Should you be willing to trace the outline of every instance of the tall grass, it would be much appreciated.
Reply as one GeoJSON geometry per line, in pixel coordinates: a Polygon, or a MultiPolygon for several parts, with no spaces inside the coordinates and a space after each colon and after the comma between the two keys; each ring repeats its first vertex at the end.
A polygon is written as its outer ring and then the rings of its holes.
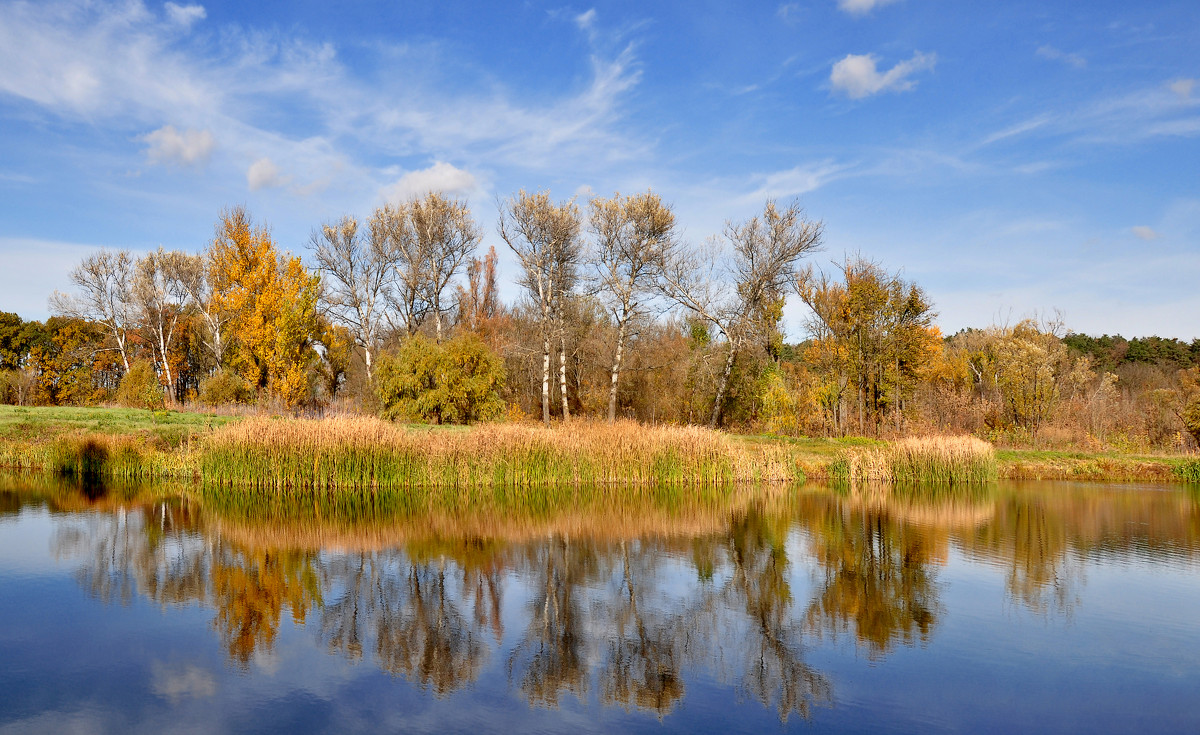
{"type": "Polygon", "coordinates": [[[1189,459],[1177,465],[1173,468],[1174,474],[1184,483],[1200,485],[1200,459],[1189,459]]]}
{"type": "Polygon", "coordinates": [[[125,480],[141,480],[171,476],[190,476],[193,472],[188,451],[184,449],[168,452],[142,437],[98,434],[71,434],[62,436],[41,448],[40,456],[33,452],[25,459],[29,464],[62,476],[84,478],[113,478],[125,480]]]}
{"type": "Polygon", "coordinates": [[[200,451],[199,471],[205,482],[221,486],[252,485],[275,488],[370,488],[425,487],[453,489],[489,487],[498,492],[529,487],[564,488],[587,486],[697,485],[718,486],[738,482],[791,481],[802,479],[784,448],[770,448],[749,452],[718,433],[695,427],[650,427],[631,422],[608,423],[580,421],[552,429],[531,425],[493,424],[462,430],[409,429],[368,417],[309,420],[250,419],[223,427],[206,438],[200,451]]]}
{"type": "Polygon", "coordinates": [[[971,436],[951,437],[938,437],[905,438],[883,446],[848,450],[830,467],[830,473],[835,479],[852,483],[881,482],[900,484],[933,484],[946,485],[994,483],[998,475],[997,463],[994,450],[991,444],[971,436]]]}

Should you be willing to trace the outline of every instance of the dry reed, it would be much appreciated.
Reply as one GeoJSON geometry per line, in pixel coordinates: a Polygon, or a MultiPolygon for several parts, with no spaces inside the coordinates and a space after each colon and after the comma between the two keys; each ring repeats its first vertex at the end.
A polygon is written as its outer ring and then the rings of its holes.
{"type": "Polygon", "coordinates": [[[998,475],[995,453],[991,444],[971,436],[949,437],[936,436],[904,439],[881,446],[848,451],[831,466],[830,473],[834,478],[852,483],[879,482],[902,484],[977,484],[994,482],[998,475]]]}
{"type": "Polygon", "coordinates": [[[785,449],[775,447],[746,451],[719,433],[696,427],[652,427],[630,422],[609,423],[581,421],[554,428],[516,424],[488,424],[465,429],[404,428],[374,418],[348,417],[315,421],[251,419],[223,427],[205,439],[200,455],[199,471],[205,482],[218,486],[252,485],[270,488],[356,489],[425,487],[452,490],[487,487],[497,491],[537,487],[550,494],[581,486],[719,486],[742,482],[794,482],[803,478],[785,449]]]}

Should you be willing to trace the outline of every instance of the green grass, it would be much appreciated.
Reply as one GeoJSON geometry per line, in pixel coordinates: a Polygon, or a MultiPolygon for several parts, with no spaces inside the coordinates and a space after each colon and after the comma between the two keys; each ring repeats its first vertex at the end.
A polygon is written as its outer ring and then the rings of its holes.
{"type": "Polygon", "coordinates": [[[0,439],[23,441],[43,440],[65,434],[138,435],[169,447],[178,447],[196,435],[203,434],[237,419],[233,417],[213,414],[175,411],[155,411],[139,409],[92,407],[23,407],[0,405],[0,439]]]}
{"type": "Polygon", "coordinates": [[[1200,485],[1200,459],[1190,459],[1180,463],[1173,468],[1174,473],[1181,481],[1189,484],[1200,485]]]}

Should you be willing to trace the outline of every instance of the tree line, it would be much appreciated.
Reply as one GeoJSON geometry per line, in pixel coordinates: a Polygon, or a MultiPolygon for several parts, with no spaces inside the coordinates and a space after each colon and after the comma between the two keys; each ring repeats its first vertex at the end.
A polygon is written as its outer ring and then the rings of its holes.
{"type": "Polygon", "coordinates": [[[522,416],[565,421],[579,415],[726,426],[788,434],[897,434],[921,431],[968,431],[1003,441],[1193,447],[1200,430],[1200,340],[1094,338],[1066,333],[1061,324],[1030,321],[941,335],[932,302],[922,288],[864,256],[852,254],[827,271],[805,262],[822,245],[822,223],[808,218],[798,204],[767,201],[758,215],[727,223],[720,235],[698,245],[682,238],[673,208],[652,191],[578,201],[522,191],[500,202],[496,233],[517,260],[520,297],[506,305],[498,297],[495,249],[480,253],[484,231],[465,202],[436,193],[377,208],[365,218],[347,216],[316,228],[307,244],[311,265],[281,248],[242,206],[221,212],[208,245],[199,253],[160,250],[143,255],[104,250],[86,256],[70,274],[74,292],[50,297],[52,316],[44,324],[0,316],[0,400],[25,404],[257,404],[282,410],[355,410],[408,420],[455,422],[522,416]],[[806,341],[787,345],[781,328],[784,302],[791,295],[806,307],[806,341]]]}

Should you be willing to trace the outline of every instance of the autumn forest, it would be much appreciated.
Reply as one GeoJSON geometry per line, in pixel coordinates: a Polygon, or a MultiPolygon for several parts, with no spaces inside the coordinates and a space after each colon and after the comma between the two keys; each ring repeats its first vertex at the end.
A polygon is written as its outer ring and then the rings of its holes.
{"type": "Polygon", "coordinates": [[[435,193],[318,226],[304,247],[287,252],[243,206],[221,212],[208,245],[198,252],[101,251],[86,256],[71,273],[74,291],[50,296],[51,317],[42,323],[0,313],[0,402],[21,405],[113,405],[306,415],[371,414],[399,421],[439,424],[490,421],[568,422],[577,417],[719,427],[743,433],[828,437],[972,434],[999,445],[1146,451],[1192,451],[1200,438],[1200,341],[1072,334],[1059,319],[1032,318],[943,335],[936,324],[937,308],[923,288],[862,254],[847,255],[829,271],[814,266],[823,228],[796,204],[767,201],[758,216],[727,224],[721,236],[699,245],[683,240],[673,209],[653,192],[576,202],[523,191],[502,202],[495,230],[515,260],[520,297],[506,304],[499,297],[496,250],[481,251],[484,230],[464,202],[435,193]],[[789,344],[782,331],[783,305],[790,296],[803,303],[805,341],[789,344]]]}

